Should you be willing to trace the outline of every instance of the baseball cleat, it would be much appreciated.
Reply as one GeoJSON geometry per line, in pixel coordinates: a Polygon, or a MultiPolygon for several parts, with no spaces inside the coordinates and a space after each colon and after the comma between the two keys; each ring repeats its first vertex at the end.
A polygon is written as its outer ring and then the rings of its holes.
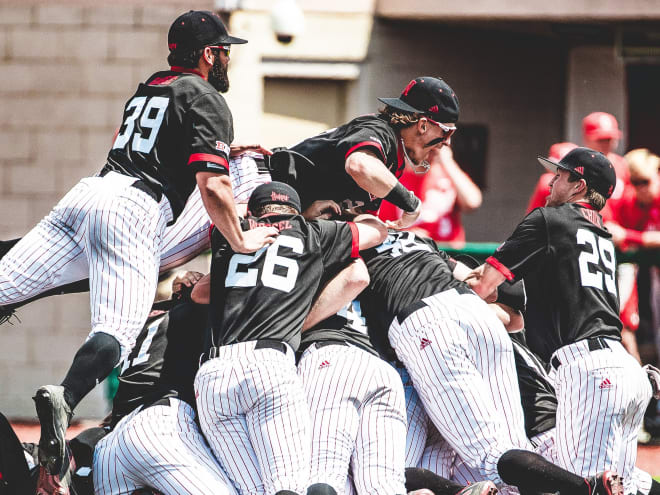
{"type": "Polygon", "coordinates": [[[468,485],[458,492],[456,495],[495,495],[498,493],[498,489],[492,481],[483,481],[474,483],[468,485]]]}
{"type": "Polygon", "coordinates": [[[590,495],[624,495],[622,477],[613,471],[605,471],[585,480],[588,484],[590,488],[590,495]]]}
{"type": "Polygon", "coordinates": [[[64,473],[64,468],[68,469],[66,453],[65,433],[71,419],[72,413],[64,398],[64,387],[54,385],[47,385],[39,388],[33,398],[41,426],[41,434],[39,444],[39,464],[47,470],[48,474],[58,476],[64,473]]]}

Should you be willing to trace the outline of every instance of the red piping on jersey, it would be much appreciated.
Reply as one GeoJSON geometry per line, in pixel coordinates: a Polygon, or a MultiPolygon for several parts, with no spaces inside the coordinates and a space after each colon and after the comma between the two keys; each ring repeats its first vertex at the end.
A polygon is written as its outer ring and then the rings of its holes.
{"type": "Polygon", "coordinates": [[[403,146],[404,146],[401,140],[397,147],[397,158],[398,160],[397,165],[397,169],[394,175],[397,179],[400,178],[403,173],[405,166],[405,158],[403,146]]]}
{"type": "Polygon", "coordinates": [[[208,239],[210,243],[212,240],[212,233],[215,226],[213,223],[211,223],[208,232],[208,239]]]}
{"type": "Polygon", "coordinates": [[[596,210],[595,209],[590,203],[584,202],[578,202],[574,203],[584,208],[592,210],[596,210]]]}
{"type": "Polygon", "coordinates": [[[515,278],[512,272],[498,260],[492,256],[485,260],[489,264],[504,276],[507,280],[511,281],[515,278]]]}
{"type": "Polygon", "coordinates": [[[190,73],[195,74],[201,77],[205,80],[207,80],[207,76],[206,78],[202,73],[195,69],[182,67],[178,66],[172,66],[171,65],[170,70],[174,72],[185,73],[190,73]]]}
{"type": "Polygon", "coordinates": [[[384,161],[386,161],[386,157],[380,144],[374,141],[365,141],[357,144],[350,148],[346,154],[345,159],[351,154],[358,149],[362,147],[372,146],[378,149],[382,156],[384,161]]]}
{"type": "Polygon", "coordinates": [[[354,222],[347,222],[351,230],[352,236],[352,245],[351,258],[359,258],[359,231],[357,227],[354,222]]]}
{"type": "Polygon", "coordinates": [[[223,166],[228,169],[228,163],[226,159],[222,157],[216,155],[201,153],[195,153],[190,155],[188,162],[188,164],[195,163],[193,162],[203,161],[215,163],[223,166]]]}

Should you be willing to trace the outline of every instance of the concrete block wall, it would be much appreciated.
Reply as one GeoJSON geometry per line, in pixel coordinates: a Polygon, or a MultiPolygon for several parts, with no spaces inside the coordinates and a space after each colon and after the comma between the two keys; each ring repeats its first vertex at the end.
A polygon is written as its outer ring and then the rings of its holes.
{"type": "MultiPolygon", "coordinates": [[[[82,0],[72,4],[55,1],[0,3],[0,72],[3,76],[0,93],[0,239],[22,236],[82,177],[96,173],[102,167],[115,130],[120,124],[124,104],[140,81],[155,71],[166,67],[168,26],[177,15],[189,9],[211,9],[213,2],[123,2],[119,5],[82,0]]],[[[84,340],[90,328],[89,299],[87,294],[54,297],[31,304],[19,311],[20,322],[0,326],[0,411],[11,417],[31,419],[35,416],[31,397],[39,384],[60,383],[77,348],[84,340]]],[[[76,411],[77,418],[100,418],[107,410],[102,387],[97,387],[76,411]]]]}

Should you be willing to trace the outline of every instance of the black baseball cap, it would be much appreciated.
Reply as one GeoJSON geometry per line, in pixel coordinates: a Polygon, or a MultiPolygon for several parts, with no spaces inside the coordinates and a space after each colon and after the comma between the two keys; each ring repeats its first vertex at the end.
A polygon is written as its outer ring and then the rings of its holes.
{"type": "Polygon", "coordinates": [[[268,204],[281,204],[291,206],[301,213],[301,203],[298,193],[291,186],[282,182],[274,181],[269,183],[263,184],[254,189],[248,202],[248,211],[254,212],[261,207],[268,204]]]}
{"type": "Polygon", "coordinates": [[[604,154],[594,150],[584,147],[577,147],[569,152],[558,162],[542,156],[538,156],[538,160],[550,173],[555,173],[557,168],[565,169],[584,179],[588,186],[595,190],[606,198],[610,197],[616,184],[616,174],[613,166],[604,154]]]}
{"type": "Polygon", "coordinates": [[[377,98],[382,102],[389,106],[399,110],[422,114],[438,122],[445,123],[454,123],[458,121],[459,115],[459,101],[452,89],[443,79],[427,76],[414,78],[406,87],[398,98],[377,98]]]}
{"type": "Polygon", "coordinates": [[[227,29],[218,15],[208,11],[194,11],[192,10],[179,16],[172,24],[169,30],[168,37],[168,46],[171,51],[185,49],[197,49],[209,46],[247,43],[247,40],[235,37],[229,35],[227,29]]]}

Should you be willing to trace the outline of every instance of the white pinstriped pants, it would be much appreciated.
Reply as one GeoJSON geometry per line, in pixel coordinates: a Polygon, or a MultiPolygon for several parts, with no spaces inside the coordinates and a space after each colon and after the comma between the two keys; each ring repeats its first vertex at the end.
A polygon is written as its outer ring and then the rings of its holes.
{"type": "Polygon", "coordinates": [[[96,495],[127,495],[140,488],[148,487],[156,489],[166,495],[209,495],[236,495],[235,489],[207,446],[195,421],[195,414],[191,406],[180,400],[171,398],[170,405],[159,405],[133,411],[119,422],[112,432],[99,442],[94,450],[93,476],[96,495]]]}
{"type": "Polygon", "coordinates": [[[558,465],[581,476],[591,476],[603,470],[615,470],[623,477],[625,494],[635,494],[637,490],[633,474],[637,450],[637,434],[652,393],[648,378],[634,358],[630,356],[618,341],[607,339],[608,348],[589,352],[587,339],[559,348],[553,355],[562,364],[551,372],[558,398],[555,444],[558,465]]]}
{"type": "Polygon", "coordinates": [[[311,457],[311,418],[302,383],[297,374],[293,350],[287,346],[286,354],[274,349],[254,349],[256,340],[220,347],[217,357],[204,363],[196,374],[195,387],[200,425],[216,456],[241,495],[272,495],[281,490],[289,490],[303,495],[308,485],[311,457]]]}
{"type": "MultiPolygon", "coordinates": [[[[210,239],[211,221],[203,204],[199,190],[196,186],[187,201],[183,211],[174,224],[166,228],[162,237],[160,268],[161,273],[175,268],[199,255],[210,247],[210,239]]],[[[75,255],[68,256],[65,263],[58,264],[56,273],[43,272],[36,274],[39,280],[31,282],[30,287],[23,287],[19,291],[4,295],[0,289],[0,305],[23,301],[54,288],[83,280],[89,277],[89,265],[87,256],[81,251],[75,255]]],[[[231,158],[229,162],[230,176],[236,204],[246,204],[252,191],[259,185],[270,181],[270,175],[259,172],[253,154],[249,153],[231,158]]],[[[14,251],[11,256],[20,258],[22,255],[14,251]]],[[[31,249],[24,244],[16,249],[31,249]]],[[[50,228],[46,224],[44,232],[48,232],[50,228]]],[[[42,237],[36,237],[40,243],[42,237]]],[[[47,222],[47,217],[41,222],[47,222]]]]}
{"type": "Polygon", "coordinates": [[[46,217],[0,260],[0,305],[22,300],[41,292],[58,278],[59,272],[78,257],[85,257],[89,268],[92,334],[102,332],[115,336],[121,346],[123,359],[128,355],[149,313],[156,291],[163,232],[172,215],[168,200],[163,197],[159,204],[146,193],[130,186],[137,179],[112,172],[103,177],[92,177],[83,179],[67,193],[46,217]]]}
{"type": "Polygon", "coordinates": [[[525,436],[523,415],[511,342],[502,324],[478,296],[471,294],[460,294],[454,289],[423,299],[427,306],[417,310],[400,323],[395,317],[389,331],[390,343],[407,369],[431,420],[443,437],[466,463],[477,471],[481,477],[502,485],[497,469],[498,459],[507,451],[514,448],[531,450],[531,445],[525,436]]]}
{"type": "Polygon", "coordinates": [[[404,367],[393,365],[400,376],[404,389],[407,426],[406,438],[405,461],[405,467],[418,467],[426,445],[430,421],[417,392],[414,387],[408,371],[404,367]]]}
{"type": "Polygon", "coordinates": [[[328,345],[317,349],[314,343],[303,354],[298,365],[298,372],[301,377],[312,413],[312,457],[310,483],[325,483],[333,487],[339,495],[344,495],[350,466],[357,494],[405,494],[405,466],[404,443],[406,435],[406,420],[403,385],[396,371],[389,363],[353,345],[328,345]]]}

